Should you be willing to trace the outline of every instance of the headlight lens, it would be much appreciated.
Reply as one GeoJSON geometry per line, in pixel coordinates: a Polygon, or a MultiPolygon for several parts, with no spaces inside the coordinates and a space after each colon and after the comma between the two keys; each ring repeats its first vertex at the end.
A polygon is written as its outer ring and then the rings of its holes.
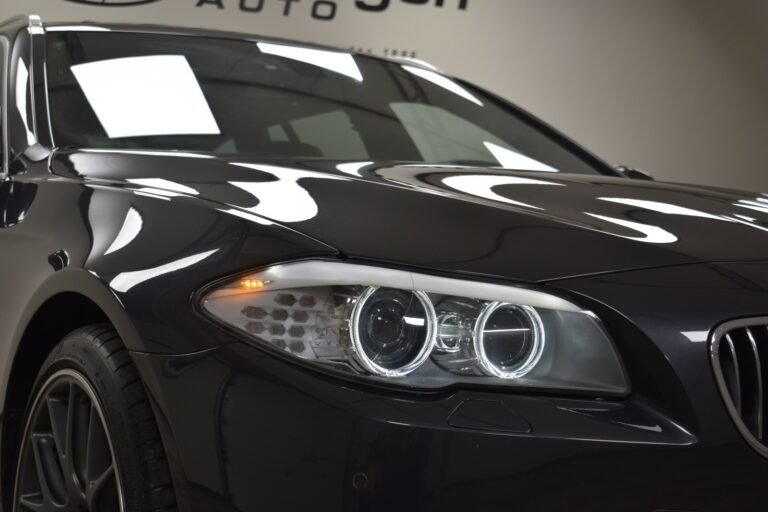
{"type": "Polygon", "coordinates": [[[481,366],[488,374],[507,379],[514,379],[522,377],[529,373],[539,362],[545,346],[545,333],[540,315],[533,307],[496,302],[487,305],[477,321],[474,337],[474,348],[481,366]]]}
{"type": "Polygon", "coordinates": [[[352,311],[349,333],[357,359],[372,374],[391,377],[398,377],[406,375],[419,368],[431,354],[435,341],[435,311],[426,293],[376,287],[370,287],[357,299],[352,311]]]}
{"type": "Polygon", "coordinates": [[[603,394],[625,394],[628,390],[628,383],[615,347],[595,316],[564,299],[533,289],[429,276],[402,271],[330,261],[309,261],[277,265],[219,287],[203,296],[203,309],[215,319],[248,335],[252,340],[316,364],[383,382],[433,389],[461,383],[560,389],[603,394]]]}

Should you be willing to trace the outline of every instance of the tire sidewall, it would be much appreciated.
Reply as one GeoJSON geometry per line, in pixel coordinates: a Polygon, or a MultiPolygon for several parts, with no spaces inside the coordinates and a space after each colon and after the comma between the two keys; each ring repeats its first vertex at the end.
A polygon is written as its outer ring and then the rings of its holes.
{"type": "Polygon", "coordinates": [[[51,377],[63,370],[69,370],[77,373],[89,383],[101,408],[113,451],[113,455],[116,466],[116,473],[121,482],[132,482],[132,485],[121,485],[124,507],[123,512],[144,512],[143,495],[143,474],[137,451],[130,448],[139,446],[134,434],[128,427],[129,422],[126,416],[129,405],[126,401],[107,358],[94,343],[93,339],[83,333],[74,332],[63,339],[48,357],[37,377],[26,411],[24,435],[18,457],[16,481],[14,485],[14,508],[16,504],[18,488],[18,474],[27,441],[31,417],[35,412],[33,408],[51,377]]]}

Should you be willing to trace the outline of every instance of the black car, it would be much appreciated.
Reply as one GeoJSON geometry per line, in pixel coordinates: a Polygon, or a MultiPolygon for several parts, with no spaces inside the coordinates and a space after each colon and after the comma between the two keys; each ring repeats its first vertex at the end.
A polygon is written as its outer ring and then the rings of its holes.
{"type": "Polygon", "coordinates": [[[636,170],[613,168],[535,118],[489,92],[415,61],[384,60],[334,49],[233,34],[142,26],[45,24],[32,15],[2,24],[2,180],[0,187],[0,403],[2,407],[1,485],[3,510],[14,511],[541,511],[762,511],[768,501],[768,403],[768,195],[656,182],[636,170]]]}

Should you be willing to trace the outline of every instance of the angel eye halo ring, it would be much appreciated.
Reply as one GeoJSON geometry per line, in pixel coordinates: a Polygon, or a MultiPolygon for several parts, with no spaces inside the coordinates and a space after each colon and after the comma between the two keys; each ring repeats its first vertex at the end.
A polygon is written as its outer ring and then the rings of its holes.
{"type": "Polygon", "coordinates": [[[480,363],[484,371],[493,376],[505,379],[517,379],[523,377],[536,367],[543,353],[545,344],[545,333],[542,320],[535,308],[503,302],[493,302],[486,306],[476,323],[474,337],[474,347],[480,363]]]}
{"type": "Polygon", "coordinates": [[[389,377],[401,377],[409,374],[417,369],[429,358],[436,343],[436,314],[433,305],[426,293],[419,291],[409,291],[372,286],[367,288],[358,300],[352,312],[350,323],[350,336],[357,361],[374,375],[389,377]]]}

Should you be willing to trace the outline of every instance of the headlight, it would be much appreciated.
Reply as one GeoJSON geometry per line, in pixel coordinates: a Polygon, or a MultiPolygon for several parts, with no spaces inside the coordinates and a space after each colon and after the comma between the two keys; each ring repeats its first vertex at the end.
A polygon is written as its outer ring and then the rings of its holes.
{"type": "Polygon", "coordinates": [[[366,377],[384,383],[395,383],[417,388],[434,389],[461,383],[558,389],[603,394],[626,394],[628,384],[619,356],[597,317],[568,301],[534,289],[431,276],[403,271],[330,261],[307,261],[277,265],[218,287],[204,295],[203,308],[213,318],[244,333],[255,342],[327,368],[366,377]]]}

